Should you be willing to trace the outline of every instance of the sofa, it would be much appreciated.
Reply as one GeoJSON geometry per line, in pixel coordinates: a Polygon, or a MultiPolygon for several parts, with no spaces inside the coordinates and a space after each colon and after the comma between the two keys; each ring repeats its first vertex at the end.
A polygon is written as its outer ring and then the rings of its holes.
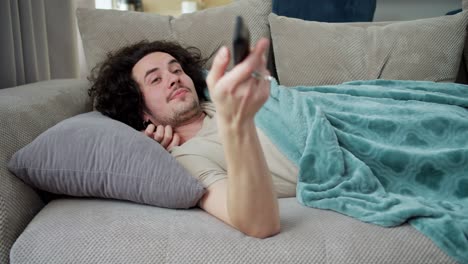
{"type": "MultiPolygon", "coordinates": [[[[22,263],[457,263],[427,237],[408,224],[390,228],[363,222],[336,212],[302,206],[295,197],[279,198],[281,233],[265,239],[249,237],[227,225],[193,205],[178,208],[142,202],[121,195],[78,195],[67,190],[57,191],[57,186],[47,187],[23,179],[13,173],[9,164],[14,155],[60,122],[93,110],[93,100],[88,95],[89,81],[79,79],[62,79],[34,83],[0,90],[0,163],[0,263],[22,263]]],[[[356,23],[323,23],[278,16],[271,13],[271,2],[264,0],[241,0],[227,5],[177,17],[131,12],[78,9],[77,17],[88,66],[90,70],[102,60],[109,51],[142,39],[163,39],[176,40],[185,45],[198,47],[207,58],[222,45],[230,45],[234,17],[242,14],[250,29],[253,44],[261,37],[271,38],[269,69],[278,81],[284,86],[338,84],[346,81],[380,79],[425,80],[439,82],[467,82],[467,69],[468,49],[465,44],[468,17],[465,13],[411,21],[356,23]]],[[[48,154],[37,151],[32,154],[41,157],[48,154]]],[[[463,5],[466,9],[468,1],[464,0],[463,5]]]]}

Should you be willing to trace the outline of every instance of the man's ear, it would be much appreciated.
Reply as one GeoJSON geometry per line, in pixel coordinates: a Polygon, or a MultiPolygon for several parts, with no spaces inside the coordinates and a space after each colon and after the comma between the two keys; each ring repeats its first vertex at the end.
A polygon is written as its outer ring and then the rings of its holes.
{"type": "Polygon", "coordinates": [[[145,129],[146,127],[146,126],[150,124],[149,123],[154,124],[155,126],[160,125],[157,122],[153,121],[152,115],[151,115],[145,111],[143,111],[143,122],[145,125],[145,129]],[[146,123],[148,123],[147,125],[146,123]]]}
{"type": "Polygon", "coordinates": [[[151,115],[150,115],[145,111],[143,111],[143,123],[146,129],[146,127],[150,124],[148,123],[152,123],[151,119],[151,115]]]}

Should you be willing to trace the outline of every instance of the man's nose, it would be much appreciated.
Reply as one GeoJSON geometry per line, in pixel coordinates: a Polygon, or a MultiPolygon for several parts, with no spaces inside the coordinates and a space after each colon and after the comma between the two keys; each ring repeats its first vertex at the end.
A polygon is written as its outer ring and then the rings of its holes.
{"type": "Polygon", "coordinates": [[[170,74],[169,81],[170,79],[170,84],[169,88],[173,88],[179,81],[180,80],[178,75],[174,73],[168,73],[170,74]]]}

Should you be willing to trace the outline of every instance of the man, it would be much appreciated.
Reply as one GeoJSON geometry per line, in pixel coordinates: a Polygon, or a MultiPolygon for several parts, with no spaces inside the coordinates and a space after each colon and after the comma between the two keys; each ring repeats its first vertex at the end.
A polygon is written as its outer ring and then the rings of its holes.
{"type": "Polygon", "coordinates": [[[249,236],[264,238],[277,234],[280,230],[279,214],[277,196],[294,196],[297,172],[297,168],[278,151],[265,135],[255,127],[254,116],[269,97],[269,82],[257,75],[268,75],[264,54],[269,44],[268,39],[261,39],[246,59],[230,71],[226,72],[230,59],[229,49],[222,47],[217,53],[206,82],[213,103],[205,102],[203,91],[204,86],[202,67],[203,61],[199,55],[174,43],[162,42],[144,42],[122,49],[109,57],[99,68],[89,93],[96,98],[96,109],[109,116],[126,123],[157,141],[170,152],[181,164],[207,187],[207,191],[200,201],[199,207],[249,236]]]}

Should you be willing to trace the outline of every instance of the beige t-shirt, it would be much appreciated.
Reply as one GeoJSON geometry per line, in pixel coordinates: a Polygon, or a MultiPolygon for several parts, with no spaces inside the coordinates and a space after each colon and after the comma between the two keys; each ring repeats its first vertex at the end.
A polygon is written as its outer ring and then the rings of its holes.
{"type": "MultiPolygon", "coordinates": [[[[215,106],[211,103],[203,103],[201,106],[206,115],[204,119],[202,127],[196,136],[179,146],[172,149],[171,153],[184,167],[206,187],[219,180],[227,178],[227,165],[225,160],[223,148],[218,133],[215,111],[215,106]]],[[[271,173],[275,189],[277,193],[278,197],[294,197],[296,192],[296,186],[298,171],[296,165],[283,155],[277,148],[261,130],[257,128],[260,143],[264,153],[266,161],[271,173]]]]}

